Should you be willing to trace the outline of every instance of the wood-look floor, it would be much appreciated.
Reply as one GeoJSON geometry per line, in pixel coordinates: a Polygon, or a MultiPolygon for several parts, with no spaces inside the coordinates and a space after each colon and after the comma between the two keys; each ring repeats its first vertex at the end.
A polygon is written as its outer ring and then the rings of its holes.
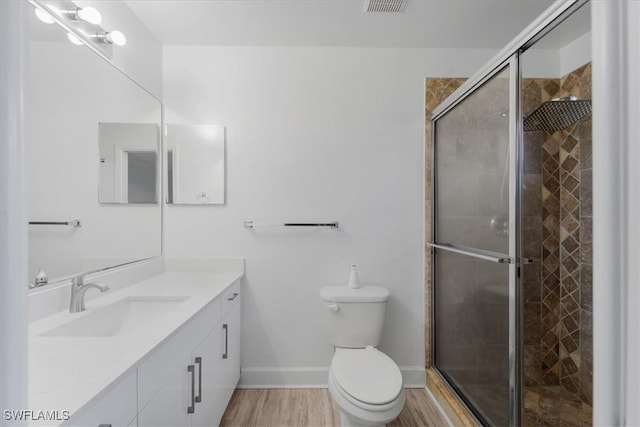
{"type": "MultiPolygon", "coordinates": [[[[311,427],[340,426],[340,419],[338,409],[334,404],[327,389],[236,389],[226,410],[221,423],[221,427],[287,427],[292,426],[311,427]]],[[[445,420],[424,389],[406,389],[406,403],[399,417],[387,426],[391,427],[440,427],[449,425],[445,420]]]]}

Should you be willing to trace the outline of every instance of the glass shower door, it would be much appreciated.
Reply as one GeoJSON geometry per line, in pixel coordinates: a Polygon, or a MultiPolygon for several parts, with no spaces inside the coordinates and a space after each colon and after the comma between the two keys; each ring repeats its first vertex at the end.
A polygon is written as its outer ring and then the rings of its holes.
{"type": "Polygon", "coordinates": [[[472,92],[434,118],[433,163],[434,208],[433,212],[433,229],[434,313],[434,363],[436,368],[450,383],[486,425],[504,426],[517,423],[519,405],[516,401],[515,304],[515,168],[515,119],[515,64],[513,59],[472,92]]]}

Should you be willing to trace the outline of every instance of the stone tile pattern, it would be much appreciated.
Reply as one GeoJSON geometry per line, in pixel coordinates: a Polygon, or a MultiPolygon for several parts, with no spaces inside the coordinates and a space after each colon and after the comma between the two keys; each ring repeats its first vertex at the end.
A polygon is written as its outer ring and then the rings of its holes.
{"type": "MultiPolygon", "coordinates": [[[[525,237],[523,241],[523,256],[533,259],[533,263],[524,265],[522,273],[523,299],[523,341],[524,345],[523,354],[524,371],[523,376],[525,386],[537,386],[542,384],[541,353],[542,328],[541,323],[542,291],[542,275],[541,250],[543,242],[542,203],[542,149],[544,137],[544,132],[525,132],[523,143],[524,158],[523,163],[522,224],[525,237]]],[[[523,111],[530,112],[542,103],[544,80],[526,79],[523,83],[522,91],[523,111]]]]}
{"type": "MultiPolygon", "coordinates": [[[[524,240],[532,243],[525,246],[525,256],[536,258],[526,248],[534,246],[537,239],[541,238],[540,254],[541,264],[540,289],[536,283],[536,262],[524,272],[525,385],[559,385],[591,405],[592,374],[591,273],[592,269],[591,194],[591,118],[589,117],[562,131],[552,132],[528,132],[525,136],[525,154],[533,153],[528,147],[528,140],[543,138],[541,154],[541,234],[536,233],[536,221],[528,216],[536,206],[537,200],[525,190],[524,223],[526,236],[524,240]],[[539,302],[539,330],[532,318],[538,311],[539,302]],[[541,369],[538,374],[534,367],[539,360],[541,369]],[[536,336],[540,338],[538,347],[535,340],[536,336]]],[[[525,115],[542,102],[571,94],[583,99],[591,99],[591,65],[587,64],[559,79],[526,79],[523,83],[523,104],[525,115]]],[[[525,160],[525,181],[536,182],[535,167],[528,170],[525,160]]]]}
{"type": "Polygon", "coordinates": [[[586,427],[592,425],[592,407],[560,386],[529,386],[524,389],[522,427],[556,426],[571,427],[586,427]]]}
{"type": "MultiPolygon", "coordinates": [[[[430,124],[431,114],[437,106],[441,103],[459,87],[464,83],[466,79],[460,78],[427,78],[425,84],[425,157],[425,217],[426,221],[425,228],[426,235],[425,242],[431,242],[431,171],[430,162],[431,150],[431,129],[430,124]]],[[[425,250],[425,367],[430,368],[432,364],[431,357],[431,351],[432,347],[431,338],[431,297],[432,293],[431,286],[431,254],[429,250],[425,250]]]]}
{"type": "MultiPolygon", "coordinates": [[[[580,386],[579,395],[583,402],[593,405],[593,312],[592,297],[593,247],[592,194],[592,118],[590,116],[578,122],[576,131],[580,144],[580,187],[579,191],[580,207],[580,255],[579,259],[580,269],[580,343],[581,347],[580,352],[579,378],[580,386]]],[[[579,91],[578,96],[583,99],[592,99],[591,88],[591,63],[576,72],[577,85],[575,90],[579,91]]]]}

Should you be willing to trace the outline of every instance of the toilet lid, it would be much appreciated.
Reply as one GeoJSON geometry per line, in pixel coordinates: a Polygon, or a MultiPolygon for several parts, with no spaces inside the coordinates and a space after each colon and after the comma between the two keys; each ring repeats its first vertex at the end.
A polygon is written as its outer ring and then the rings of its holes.
{"type": "Polygon", "coordinates": [[[402,389],[402,379],[400,371],[395,362],[385,354],[372,347],[368,347],[364,349],[340,349],[334,356],[331,366],[333,376],[340,388],[354,398],[362,402],[375,405],[387,404],[397,398],[402,389]]]}

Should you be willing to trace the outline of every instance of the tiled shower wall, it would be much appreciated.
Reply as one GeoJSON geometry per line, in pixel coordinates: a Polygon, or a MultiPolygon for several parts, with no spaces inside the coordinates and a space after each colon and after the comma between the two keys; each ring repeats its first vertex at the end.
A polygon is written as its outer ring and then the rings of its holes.
{"type": "MultiPolygon", "coordinates": [[[[592,276],[591,175],[591,118],[587,117],[561,132],[525,132],[524,240],[526,244],[524,256],[533,258],[537,261],[526,267],[524,273],[524,297],[525,385],[561,385],[590,404],[592,393],[592,309],[591,298],[592,276]],[[534,190],[541,187],[540,197],[534,190]]],[[[525,79],[523,103],[525,114],[547,100],[572,94],[581,99],[591,99],[591,65],[587,64],[559,79],[525,79]]]]}

